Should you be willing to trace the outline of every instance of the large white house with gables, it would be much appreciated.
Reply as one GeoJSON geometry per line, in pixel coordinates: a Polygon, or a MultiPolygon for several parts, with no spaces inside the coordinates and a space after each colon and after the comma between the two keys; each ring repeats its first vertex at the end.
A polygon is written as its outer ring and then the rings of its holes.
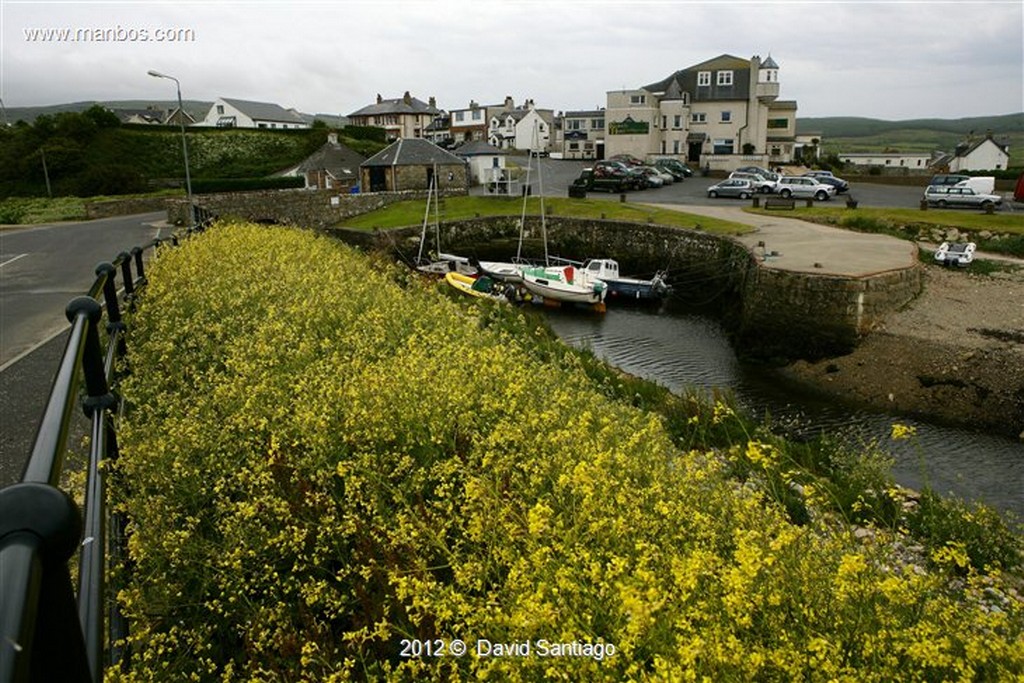
{"type": "Polygon", "coordinates": [[[780,89],[780,68],[770,56],[763,61],[757,56],[747,59],[724,54],[674,73],[662,80],[636,89],[608,91],[605,112],[605,153],[609,156],[626,153],[642,158],[665,156],[677,158],[692,165],[726,171],[747,165],[769,166],[791,163],[796,142],[796,101],[778,100],[780,89]]]}
{"type": "Polygon", "coordinates": [[[277,104],[226,98],[219,98],[213,103],[204,120],[195,125],[211,127],[261,128],[278,129],[296,129],[309,128],[310,124],[295,109],[285,109],[277,104]]]}

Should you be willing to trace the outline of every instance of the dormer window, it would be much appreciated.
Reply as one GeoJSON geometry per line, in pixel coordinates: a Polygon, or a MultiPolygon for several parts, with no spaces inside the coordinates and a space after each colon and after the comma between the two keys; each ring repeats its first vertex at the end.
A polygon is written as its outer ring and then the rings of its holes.
{"type": "Polygon", "coordinates": [[[711,86],[711,71],[702,71],[698,72],[697,83],[698,86],[711,86]]]}
{"type": "Polygon", "coordinates": [[[640,105],[645,104],[646,100],[645,95],[640,94],[638,95],[631,95],[630,100],[631,105],[640,105]]]}
{"type": "Polygon", "coordinates": [[[733,85],[733,71],[730,70],[726,71],[717,71],[717,86],[729,86],[733,85]]]}

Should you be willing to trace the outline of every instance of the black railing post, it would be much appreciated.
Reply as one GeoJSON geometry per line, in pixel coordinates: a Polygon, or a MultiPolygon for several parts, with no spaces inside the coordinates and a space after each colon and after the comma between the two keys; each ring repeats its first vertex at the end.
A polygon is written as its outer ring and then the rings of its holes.
{"type": "Polygon", "coordinates": [[[122,272],[122,278],[126,299],[130,297],[134,294],[134,281],[131,269],[131,256],[128,251],[123,251],[118,255],[117,260],[120,264],[122,272]]]}
{"type": "Polygon", "coordinates": [[[107,313],[107,331],[113,336],[115,331],[119,333],[116,350],[117,356],[123,356],[127,351],[124,336],[125,325],[122,319],[115,280],[117,270],[110,262],[103,262],[98,265],[95,270],[97,277],[105,276],[103,289],[104,301],[107,313]]]}
{"type": "Polygon", "coordinates": [[[135,261],[137,276],[140,284],[144,282],[145,278],[143,258],[143,249],[137,245],[131,251],[135,261]]]}
{"type": "Polygon", "coordinates": [[[75,599],[67,564],[81,539],[82,521],[78,508],[68,495],[47,483],[23,482],[0,490],[0,573],[3,577],[5,599],[0,610],[0,681],[91,681],[82,635],[76,615],[75,599]]]}

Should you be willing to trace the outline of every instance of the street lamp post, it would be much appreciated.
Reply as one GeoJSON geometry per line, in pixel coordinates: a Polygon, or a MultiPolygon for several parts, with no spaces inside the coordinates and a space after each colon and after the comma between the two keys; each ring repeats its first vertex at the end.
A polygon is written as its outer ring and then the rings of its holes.
{"type": "Polygon", "coordinates": [[[194,206],[191,186],[187,143],[185,134],[184,113],[181,94],[180,83],[175,77],[152,70],[149,70],[147,74],[153,77],[169,79],[175,82],[179,107],[178,111],[182,142],[185,170],[185,176],[187,197],[189,208],[189,225],[190,229],[195,229],[195,210],[194,206]]]}

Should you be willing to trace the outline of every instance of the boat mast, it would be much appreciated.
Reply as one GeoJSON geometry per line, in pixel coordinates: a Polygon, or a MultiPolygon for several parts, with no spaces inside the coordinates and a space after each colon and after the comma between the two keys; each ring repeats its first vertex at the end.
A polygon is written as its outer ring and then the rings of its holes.
{"type": "Polygon", "coordinates": [[[421,237],[417,259],[417,264],[422,264],[423,250],[425,242],[430,209],[431,196],[436,180],[436,174],[431,178],[431,182],[428,188],[428,192],[426,205],[421,234],[421,237]]]}
{"type": "Polygon", "coordinates": [[[521,212],[520,233],[516,258],[517,263],[521,258],[521,254],[525,229],[525,220],[527,208],[527,188],[529,188],[530,176],[532,162],[531,155],[528,153],[528,163],[526,175],[526,181],[521,190],[523,195],[523,203],[521,212]]]}

